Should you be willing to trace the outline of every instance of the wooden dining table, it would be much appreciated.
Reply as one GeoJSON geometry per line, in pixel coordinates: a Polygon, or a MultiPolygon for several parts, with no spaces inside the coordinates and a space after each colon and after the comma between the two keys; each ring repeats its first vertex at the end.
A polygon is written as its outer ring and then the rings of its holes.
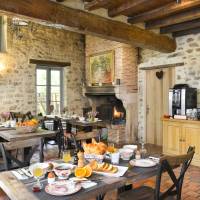
{"type": "Polygon", "coordinates": [[[40,160],[42,163],[44,158],[43,153],[43,141],[45,137],[50,137],[55,136],[56,132],[47,130],[39,129],[36,132],[32,133],[18,133],[16,129],[11,129],[7,130],[4,130],[0,131],[0,136],[1,140],[3,140],[0,144],[0,149],[2,154],[4,158],[5,166],[6,170],[8,168],[7,163],[7,159],[11,160],[18,164],[18,166],[23,166],[24,164],[29,162],[32,156],[38,148],[38,144],[40,147],[40,160]],[[19,160],[10,153],[11,150],[16,149],[22,149],[27,147],[31,147],[33,148],[29,149],[28,154],[24,157],[24,161],[19,160]]]}
{"type": "MultiPolygon", "coordinates": [[[[94,198],[98,200],[103,200],[105,194],[109,192],[117,189],[122,187],[128,183],[136,183],[156,175],[158,166],[148,168],[134,167],[130,167],[128,162],[123,161],[118,165],[125,166],[129,166],[129,168],[125,175],[121,177],[108,177],[100,175],[93,174],[91,178],[97,185],[86,189],[82,189],[78,192],[72,195],[68,196],[60,196],[58,197],[50,195],[46,193],[44,188],[43,188],[41,192],[35,193],[32,192],[32,188],[36,180],[29,180],[21,181],[16,178],[11,171],[4,172],[0,173],[0,186],[2,189],[8,196],[12,200],[25,200],[29,199],[34,200],[67,200],[86,200],[94,198]]],[[[45,188],[47,184],[47,180],[43,180],[42,182],[45,188]]]]}

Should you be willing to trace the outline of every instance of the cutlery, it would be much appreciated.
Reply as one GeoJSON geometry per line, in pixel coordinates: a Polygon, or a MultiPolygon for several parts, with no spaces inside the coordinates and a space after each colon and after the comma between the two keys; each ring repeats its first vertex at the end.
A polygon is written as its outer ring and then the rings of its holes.
{"type": "Polygon", "coordinates": [[[30,172],[27,172],[29,171],[23,168],[21,168],[21,170],[24,174],[30,178],[34,177],[33,176],[30,172]]]}
{"type": "Polygon", "coordinates": [[[28,177],[18,170],[13,170],[15,171],[12,171],[15,176],[20,180],[24,180],[28,178],[28,177]]]}

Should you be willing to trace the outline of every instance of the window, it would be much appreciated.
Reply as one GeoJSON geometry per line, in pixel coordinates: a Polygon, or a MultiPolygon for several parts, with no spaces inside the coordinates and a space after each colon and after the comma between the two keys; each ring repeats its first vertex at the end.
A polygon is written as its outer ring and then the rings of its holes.
{"type": "Polygon", "coordinates": [[[38,66],[36,70],[36,83],[37,103],[37,113],[41,113],[44,115],[48,114],[59,115],[63,107],[63,69],[58,67],[54,68],[52,67],[38,66]]]}

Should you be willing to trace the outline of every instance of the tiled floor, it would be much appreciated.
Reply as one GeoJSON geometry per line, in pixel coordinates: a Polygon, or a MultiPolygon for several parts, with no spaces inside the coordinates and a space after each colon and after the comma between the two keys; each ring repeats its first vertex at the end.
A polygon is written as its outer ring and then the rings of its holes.
{"type": "MultiPolygon", "coordinates": [[[[200,167],[190,166],[185,176],[184,183],[183,182],[182,199],[185,200],[200,200],[200,167]]],[[[169,178],[167,174],[164,174],[163,176],[161,190],[164,191],[166,190],[164,189],[169,187],[172,183],[169,178]]],[[[137,187],[141,185],[145,185],[149,186],[154,187],[155,183],[155,177],[147,180],[144,180],[146,181],[134,185],[134,187],[137,187]]],[[[179,168],[175,171],[178,173],[179,172],[179,168]]]]}
{"type": "MultiPolygon", "coordinates": [[[[182,199],[185,200],[200,200],[200,169],[199,167],[191,166],[190,167],[187,172],[184,181],[182,195],[182,199]]],[[[55,146],[53,148],[49,146],[46,150],[45,148],[44,156],[45,154],[45,160],[49,160],[57,158],[58,154],[58,152],[55,146]]],[[[134,184],[134,187],[137,187],[141,185],[147,185],[153,187],[154,187],[155,183],[155,177],[152,178],[136,184],[134,184]]],[[[162,190],[164,191],[167,186],[171,185],[171,181],[169,179],[167,174],[164,174],[162,181],[162,190]]],[[[0,191],[0,200],[4,200],[7,199],[4,194],[3,196],[0,191]]],[[[110,197],[113,196],[113,197],[116,195],[107,195],[107,196],[106,200],[112,200],[114,199],[110,197]]],[[[38,156],[36,155],[34,155],[33,160],[38,160],[38,156]]],[[[179,169],[176,169],[177,173],[179,172],[179,169]]]]}

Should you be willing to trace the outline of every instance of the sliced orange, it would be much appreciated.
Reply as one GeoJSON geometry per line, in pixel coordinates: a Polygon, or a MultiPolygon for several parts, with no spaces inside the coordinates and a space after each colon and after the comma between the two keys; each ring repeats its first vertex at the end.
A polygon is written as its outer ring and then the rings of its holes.
{"type": "Polygon", "coordinates": [[[87,168],[82,167],[84,168],[76,168],[74,173],[76,177],[80,178],[84,178],[85,177],[87,172],[86,169],[87,168]]]}
{"type": "Polygon", "coordinates": [[[86,167],[85,165],[86,173],[85,177],[87,177],[87,178],[91,176],[92,174],[92,169],[88,164],[86,167]]]}

